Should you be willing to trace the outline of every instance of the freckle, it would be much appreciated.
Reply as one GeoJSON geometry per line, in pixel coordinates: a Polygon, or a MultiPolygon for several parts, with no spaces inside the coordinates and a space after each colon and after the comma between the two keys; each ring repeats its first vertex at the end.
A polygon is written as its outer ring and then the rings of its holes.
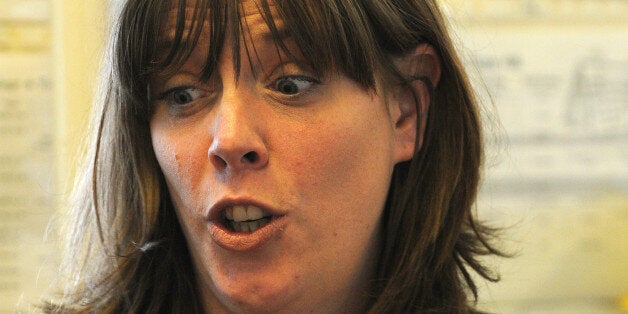
{"type": "Polygon", "coordinates": [[[333,236],[336,237],[338,236],[337,232],[333,232],[333,236]]]}
{"type": "Polygon", "coordinates": [[[175,154],[175,158],[178,162],[180,159],[180,155],[179,154],[175,154]]]}

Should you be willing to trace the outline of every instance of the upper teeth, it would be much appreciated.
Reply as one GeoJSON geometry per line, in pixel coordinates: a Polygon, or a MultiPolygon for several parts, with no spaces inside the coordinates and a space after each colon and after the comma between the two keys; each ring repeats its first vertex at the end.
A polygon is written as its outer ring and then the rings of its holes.
{"type": "Polygon", "coordinates": [[[225,217],[229,220],[237,222],[258,220],[264,217],[264,213],[263,210],[256,206],[252,205],[237,205],[230,207],[225,210],[225,217]]]}

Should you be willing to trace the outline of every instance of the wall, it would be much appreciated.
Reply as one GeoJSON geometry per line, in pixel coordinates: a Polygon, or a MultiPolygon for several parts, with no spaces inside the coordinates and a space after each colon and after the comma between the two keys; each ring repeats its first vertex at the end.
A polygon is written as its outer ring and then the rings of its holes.
{"type": "Polygon", "coordinates": [[[621,299],[628,291],[628,107],[628,40],[628,1],[554,1],[477,0],[473,1],[446,1],[448,14],[453,16],[458,40],[486,107],[489,151],[483,188],[478,205],[479,216],[499,226],[508,226],[503,235],[505,248],[516,254],[514,259],[489,261],[501,270],[502,282],[482,287],[481,304],[486,310],[511,313],[614,313],[619,311],[621,299]],[[499,123],[490,120],[496,116],[499,123]]]}
{"type": "MultiPolygon", "coordinates": [[[[619,313],[621,297],[628,293],[628,156],[628,21],[628,0],[442,0],[447,15],[453,18],[454,36],[483,100],[489,149],[484,183],[477,207],[479,216],[497,226],[509,226],[503,233],[503,244],[516,258],[488,260],[502,273],[502,281],[495,285],[481,284],[480,307],[489,311],[504,313],[619,313]]],[[[53,231],[56,224],[50,220],[56,210],[62,210],[91,100],[106,26],[107,0],[2,0],[0,14],[0,313],[34,310],[31,306],[47,288],[55,271],[58,250],[53,231]]]]}
{"type": "Polygon", "coordinates": [[[16,309],[29,312],[35,310],[31,307],[48,288],[56,271],[59,247],[55,241],[54,224],[51,218],[66,197],[68,184],[71,180],[77,149],[90,105],[95,77],[101,53],[107,9],[106,0],[2,0],[0,14],[0,313],[10,313],[16,309]]]}

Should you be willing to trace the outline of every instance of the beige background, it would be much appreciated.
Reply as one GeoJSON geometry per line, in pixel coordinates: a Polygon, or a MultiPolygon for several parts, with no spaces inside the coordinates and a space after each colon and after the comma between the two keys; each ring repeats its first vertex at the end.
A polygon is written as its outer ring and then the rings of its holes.
{"type": "MultiPolygon", "coordinates": [[[[504,246],[518,255],[514,259],[488,261],[502,272],[503,281],[495,285],[481,284],[480,307],[489,311],[509,313],[622,313],[621,301],[628,293],[628,102],[628,0],[442,0],[447,14],[453,18],[454,37],[464,56],[485,105],[489,148],[485,182],[478,204],[479,217],[499,226],[511,226],[504,234],[504,246]]],[[[31,306],[48,287],[56,270],[57,246],[52,215],[63,206],[90,104],[107,26],[107,0],[0,0],[0,179],[0,313],[34,310],[31,306]]],[[[624,300],[624,311],[628,312],[628,301],[624,300]]]]}

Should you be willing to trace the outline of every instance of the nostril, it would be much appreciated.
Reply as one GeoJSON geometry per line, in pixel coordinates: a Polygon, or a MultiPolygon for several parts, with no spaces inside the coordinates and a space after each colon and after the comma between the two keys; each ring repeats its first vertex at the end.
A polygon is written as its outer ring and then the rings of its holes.
{"type": "Polygon", "coordinates": [[[243,163],[245,161],[249,163],[254,163],[259,160],[259,156],[256,152],[253,151],[246,153],[242,158],[243,163]]]}
{"type": "Polygon", "coordinates": [[[217,155],[213,155],[210,157],[215,166],[221,169],[225,168],[227,167],[227,163],[224,159],[217,155]]]}

